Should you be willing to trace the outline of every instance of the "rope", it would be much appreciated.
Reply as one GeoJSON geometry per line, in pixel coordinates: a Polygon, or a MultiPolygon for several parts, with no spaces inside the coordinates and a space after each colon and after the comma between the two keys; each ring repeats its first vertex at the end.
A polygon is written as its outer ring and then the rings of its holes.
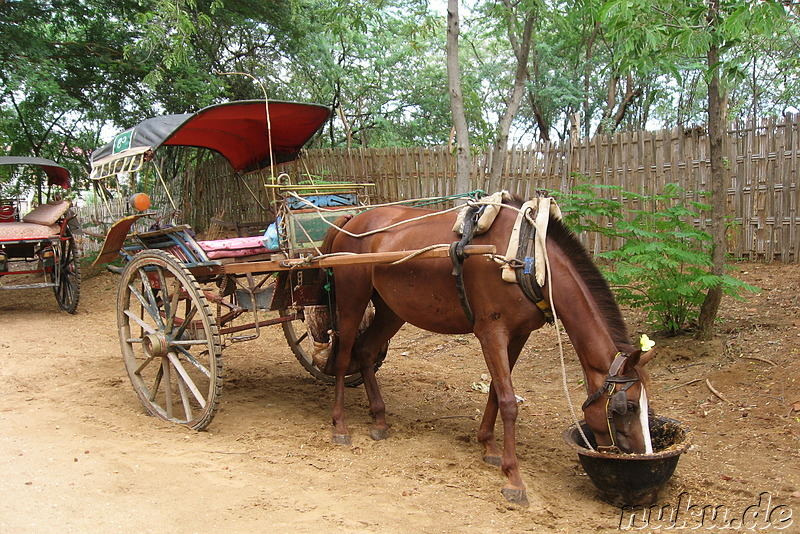
{"type": "MultiPolygon", "coordinates": [[[[348,208],[355,209],[368,210],[379,207],[383,207],[399,205],[409,205],[416,207],[444,202],[448,200],[465,197],[476,198],[483,193],[480,189],[469,193],[454,195],[446,197],[426,197],[415,199],[390,202],[379,204],[375,204],[356,206],[351,206],[348,208]]],[[[342,208],[321,208],[315,205],[306,199],[300,196],[294,191],[287,191],[286,194],[319,211],[325,211],[336,212],[342,208]]],[[[480,204],[491,204],[491,202],[477,201],[480,204]]],[[[340,185],[348,185],[346,182],[340,185]]],[[[458,206],[457,209],[464,206],[458,206]]],[[[452,208],[445,211],[452,210],[452,208]]]]}
{"type": "Polygon", "coordinates": [[[431,245],[422,249],[416,251],[403,258],[390,263],[390,265],[397,265],[405,262],[410,260],[419,255],[428,251],[433,250],[440,248],[448,248],[451,246],[448,244],[439,244],[437,245],[431,245]]]}
{"type": "Polygon", "coordinates": [[[586,445],[589,450],[595,451],[583,430],[576,415],[570,393],[567,381],[567,375],[563,344],[561,333],[559,326],[559,320],[553,298],[553,287],[549,257],[545,247],[545,252],[544,256],[547,273],[549,298],[554,320],[554,326],[556,331],[559,350],[561,370],[562,372],[562,384],[573,421],[586,445]]]}
{"type": "MultiPolygon", "coordinates": [[[[457,209],[461,209],[461,205],[447,210],[434,212],[417,217],[401,221],[385,227],[378,228],[359,234],[353,233],[335,225],[335,224],[322,217],[322,212],[335,212],[340,210],[338,209],[320,208],[293,192],[289,192],[289,195],[299,200],[303,203],[315,209],[320,215],[323,222],[333,228],[336,228],[340,231],[351,237],[358,238],[366,237],[372,235],[409,223],[446,213],[457,209]]],[[[391,205],[391,203],[377,206],[362,206],[354,207],[354,209],[371,209],[377,207],[391,205]]]]}
{"type": "MultiPolygon", "coordinates": [[[[323,217],[323,212],[338,212],[341,208],[322,208],[316,205],[292,191],[288,191],[288,195],[298,200],[303,204],[316,210],[323,222],[329,226],[351,237],[358,238],[362,238],[392,229],[409,223],[414,222],[453,211],[462,209],[464,206],[457,206],[444,210],[434,212],[398,222],[388,226],[374,229],[360,234],[354,233],[337,226],[323,217]]],[[[498,202],[485,201],[481,200],[467,201],[467,205],[493,205],[521,212],[519,208],[498,202]]],[[[355,206],[351,209],[359,209],[366,210],[381,207],[405,204],[410,201],[399,201],[384,204],[365,206],[355,206]]],[[[431,198],[416,199],[421,201],[430,200],[442,197],[429,197],[431,198]]]]}

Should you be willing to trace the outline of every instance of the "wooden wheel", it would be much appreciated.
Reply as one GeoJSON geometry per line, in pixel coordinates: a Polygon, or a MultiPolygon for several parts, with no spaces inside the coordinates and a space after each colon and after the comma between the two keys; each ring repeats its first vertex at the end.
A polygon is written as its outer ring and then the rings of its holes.
{"type": "Polygon", "coordinates": [[[54,264],[51,279],[55,285],[53,288],[57,302],[62,310],[72,314],[76,313],[80,296],[80,256],[73,237],[67,240],[62,240],[53,246],[54,253],[54,264]]]}
{"type": "Polygon", "coordinates": [[[192,274],[173,256],[160,250],[146,250],[135,255],[122,273],[118,294],[118,323],[122,354],[127,371],[138,397],[149,413],[162,419],[200,430],[209,424],[218,406],[222,385],[221,342],[216,322],[208,302],[192,274]]]}
{"type": "MultiPolygon", "coordinates": [[[[302,366],[314,377],[326,383],[335,384],[335,376],[326,374],[313,360],[313,341],[301,313],[296,320],[282,323],[284,335],[292,351],[302,366]]],[[[355,387],[363,383],[361,371],[345,376],[345,385],[349,387],[355,387]]],[[[376,371],[380,368],[388,351],[388,342],[378,355],[375,366],[376,371]]],[[[278,312],[283,317],[291,315],[293,311],[283,309],[278,312]]]]}

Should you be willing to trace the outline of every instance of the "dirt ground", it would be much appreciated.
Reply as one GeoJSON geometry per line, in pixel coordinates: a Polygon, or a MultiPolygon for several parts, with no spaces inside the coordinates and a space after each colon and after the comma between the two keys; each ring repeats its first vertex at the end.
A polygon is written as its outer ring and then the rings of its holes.
{"type": "MultiPolygon", "coordinates": [[[[475,434],[486,396],[472,386],[486,380],[486,369],[476,341],[472,336],[441,336],[405,326],[394,340],[379,374],[392,426],[390,440],[371,441],[363,387],[347,391],[353,447],[334,446],[330,441],[331,388],[315,380],[295,361],[277,326],[263,331],[261,339],[225,348],[225,377],[221,409],[205,432],[189,431],[147,416],[135,395],[122,364],[116,330],[116,275],[85,270],[78,314],[61,313],[50,290],[0,291],[0,532],[389,532],[614,532],[620,529],[621,510],[603,502],[560,434],[572,422],[562,388],[555,332],[550,326],[533,335],[514,374],[520,397],[519,456],[532,506],[525,510],[507,504],[500,492],[503,480],[499,469],[483,463],[475,434]]],[[[632,334],[649,333],[660,349],[650,368],[652,378],[651,403],[657,414],[684,421],[692,430],[692,448],[683,455],[658,504],[678,509],[688,496],[694,506],[723,506],[736,518],[759,506],[795,514],[785,532],[800,530],[800,265],[735,264],[734,275],[764,290],[744,303],[725,299],[717,339],[703,344],[689,337],[663,338],[647,330],[632,312],[626,312],[632,334]]],[[[568,373],[576,411],[584,398],[579,365],[568,346],[568,373]]]]}

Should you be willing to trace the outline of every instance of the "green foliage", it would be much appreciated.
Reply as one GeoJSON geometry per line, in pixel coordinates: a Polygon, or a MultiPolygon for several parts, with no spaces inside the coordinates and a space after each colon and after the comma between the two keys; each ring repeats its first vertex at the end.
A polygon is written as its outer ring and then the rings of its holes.
{"type": "Polygon", "coordinates": [[[661,194],[643,195],[626,191],[614,186],[595,186],[583,183],[571,194],[556,194],[569,226],[579,232],[598,232],[621,243],[617,249],[599,254],[601,268],[622,304],[645,310],[649,321],[669,334],[674,334],[691,327],[696,320],[707,290],[721,283],[725,294],[741,300],[743,291],[758,290],[727,275],[720,277],[711,274],[710,236],[692,223],[701,219],[710,208],[707,204],[690,200],[687,192],[674,184],[668,184],[661,194]],[[631,204],[638,205],[638,209],[625,210],[622,199],[631,204]]]}
{"type": "MultiPolygon", "coordinates": [[[[0,145],[19,155],[39,155],[69,166],[78,186],[87,169],[87,152],[106,141],[100,137],[161,113],[185,113],[219,101],[263,97],[264,89],[272,99],[320,102],[338,110],[316,146],[424,146],[448,144],[452,124],[445,65],[445,14],[441,4],[420,0],[280,0],[0,0],[0,145]],[[246,73],[254,77],[227,75],[222,72],[246,73]]],[[[527,16],[535,17],[525,96],[512,127],[510,144],[526,144],[545,133],[565,139],[570,133],[570,115],[580,111],[584,135],[599,123],[629,129],[703,122],[707,71],[700,58],[710,42],[718,42],[723,53],[720,71],[726,81],[731,116],[779,115],[795,102],[800,86],[800,26],[789,5],[776,0],[728,0],[721,3],[720,23],[712,34],[706,21],[708,3],[694,0],[664,0],[657,5],[645,0],[523,0],[512,2],[477,0],[462,8],[462,83],[472,145],[483,151],[495,141],[498,118],[506,107],[516,62],[511,41],[518,38],[527,16]],[[628,89],[633,95],[620,122],[606,119],[628,89]]]]}
{"type": "Polygon", "coordinates": [[[797,59],[797,18],[790,5],[779,0],[726,0],[717,3],[692,0],[661,0],[655,9],[652,2],[641,0],[604,0],[599,17],[604,21],[605,36],[619,61],[622,72],[653,73],[678,85],[678,91],[672,91],[675,101],[663,102],[657,112],[664,123],[685,125],[703,122],[708,92],[706,81],[713,69],[719,72],[732,115],[751,118],[765,115],[780,116],[788,106],[795,105],[785,92],[786,88],[796,89],[797,76],[776,75],[797,59]],[[719,50],[719,64],[706,66],[703,61],[712,45],[719,50]]]}

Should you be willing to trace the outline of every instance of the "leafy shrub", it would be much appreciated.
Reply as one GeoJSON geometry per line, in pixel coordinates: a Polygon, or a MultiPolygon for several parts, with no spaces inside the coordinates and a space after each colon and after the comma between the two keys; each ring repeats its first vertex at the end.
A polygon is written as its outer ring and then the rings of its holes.
{"type": "Polygon", "coordinates": [[[670,334],[675,334],[686,329],[696,322],[707,290],[721,283],[725,294],[741,300],[743,291],[757,289],[727,275],[720,277],[711,274],[711,236],[693,225],[693,221],[698,220],[710,209],[709,205],[693,201],[686,201],[686,192],[675,184],[668,184],[662,193],[650,196],[629,192],[614,186],[596,186],[584,183],[571,194],[555,194],[565,215],[565,222],[574,230],[580,232],[596,232],[620,241],[619,248],[599,254],[601,269],[611,285],[619,302],[634,308],[644,308],[650,323],[670,334]],[[611,189],[617,197],[638,201],[640,209],[626,210],[621,201],[601,197],[597,192],[611,189]]]}

